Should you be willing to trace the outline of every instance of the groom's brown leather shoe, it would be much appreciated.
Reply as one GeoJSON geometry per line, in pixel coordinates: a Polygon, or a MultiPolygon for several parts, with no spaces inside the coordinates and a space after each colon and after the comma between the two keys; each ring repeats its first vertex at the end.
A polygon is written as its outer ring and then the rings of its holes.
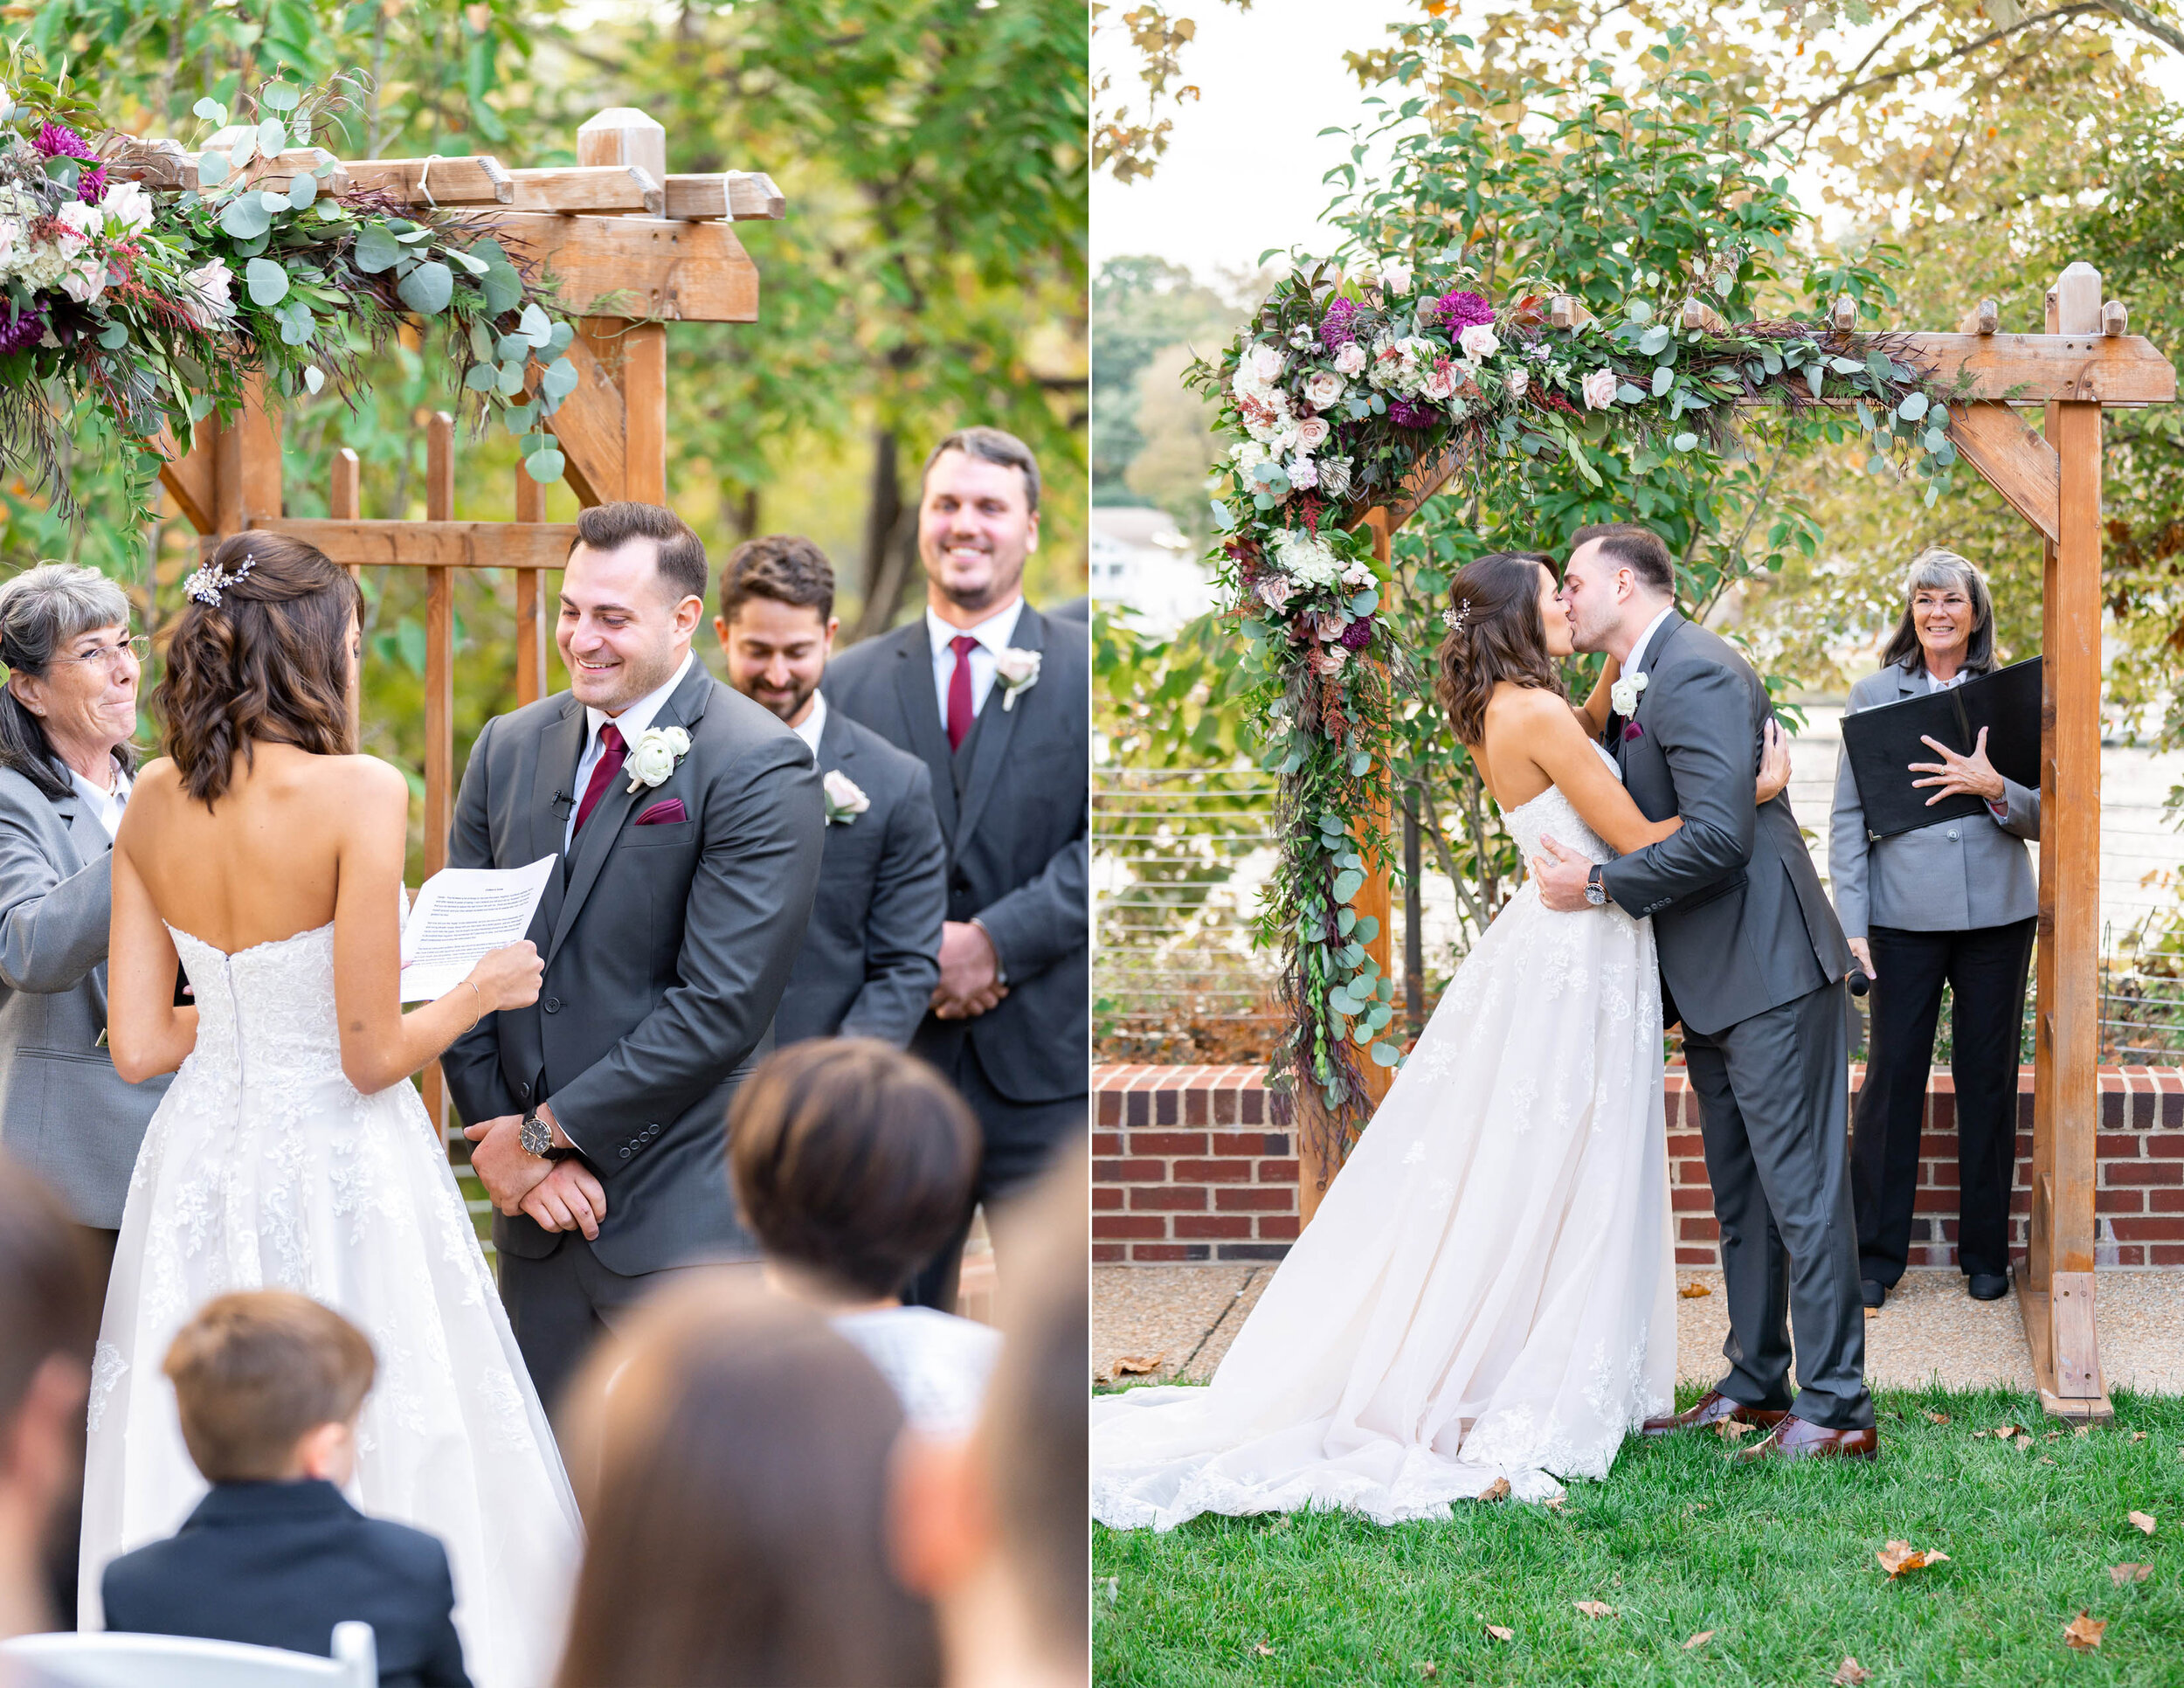
{"type": "Polygon", "coordinates": [[[1761,1460],[1827,1457],[1873,1460],[1877,1457],[1877,1429],[1872,1427],[1856,1429],[1832,1429],[1789,1415],[1765,1439],[1736,1451],[1732,1457],[1741,1463],[1754,1463],[1761,1460]]]}
{"type": "Polygon", "coordinates": [[[1640,1433],[1646,1435],[1662,1435],[1683,1429],[1703,1428],[1731,1418],[1765,1429],[1776,1426],[1788,1415],[1782,1410],[1760,1408],[1742,1404],[1716,1390],[1709,1390],[1693,1408],[1677,1415],[1646,1419],[1640,1433]]]}

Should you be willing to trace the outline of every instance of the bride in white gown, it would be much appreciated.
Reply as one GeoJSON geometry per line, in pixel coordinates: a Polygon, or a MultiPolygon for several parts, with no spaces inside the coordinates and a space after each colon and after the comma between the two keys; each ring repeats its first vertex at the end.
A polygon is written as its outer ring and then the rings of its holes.
{"type": "MultiPolygon", "coordinates": [[[[1110,1527],[1168,1529],[1195,1516],[1344,1507],[1383,1524],[1434,1518],[1504,1480],[1519,1500],[1554,1498],[1564,1477],[1605,1477],[1626,1432],[1671,1404],[1676,1339],[1662,1096],[1662,1003],[1650,924],[1609,905],[1572,915],[1548,911],[1528,881],[1466,958],[1385,1099],[1206,1387],[1138,1388],[1093,1402],[1092,1512],[1110,1527]]],[[[1450,587],[1462,617],[1441,645],[1437,693],[1528,861],[1546,837],[1598,862],[1657,841],[1681,824],[1645,820],[1599,744],[1615,670],[1613,660],[1583,709],[1564,702],[1556,662],[1574,649],[1552,564],[1538,557],[1497,553],[1472,562],[1450,587]]],[[[1757,787],[1767,798],[1787,781],[1787,755],[1773,746],[1757,787]]]]}
{"type": "Polygon", "coordinates": [[[356,658],[357,590],[346,572],[302,543],[252,533],[226,541],[191,587],[158,698],[171,758],[150,764],[134,787],[114,848],[109,1033],[116,1067],[131,1081],[180,1068],[145,1137],[132,1180],[93,1367],[81,1561],[82,1627],[100,1628],[100,1573],[114,1555],[174,1532],[205,1491],[183,1442],[162,1359],[177,1327],[215,1294],[269,1286],[302,1292],[343,1313],[371,1339],[379,1370],[362,1416],[351,1498],[363,1511],[431,1531],[448,1549],[469,1676],[482,1688],[537,1688],[551,1678],[582,1538],[573,1498],[445,1153],[409,1077],[484,1013],[535,1000],[543,966],[528,942],[493,954],[446,997],[404,1014],[397,984],[408,789],[397,769],[350,751],[345,692],[356,658]],[[192,987],[191,1007],[175,1007],[177,958],[192,987]]]}

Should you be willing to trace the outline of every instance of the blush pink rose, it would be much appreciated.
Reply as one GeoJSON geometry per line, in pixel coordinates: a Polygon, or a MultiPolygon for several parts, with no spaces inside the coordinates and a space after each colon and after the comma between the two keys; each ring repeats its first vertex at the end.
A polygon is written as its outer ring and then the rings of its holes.
{"type": "Polygon", "coordinates": [[[1581,384],[1581,396],[1586,407],[1595,410],[1607,408],[1614,404],[1619,383],[1613,370],[1600,370],[1586,374],[1581,384]]]}
{"type": "Polygon", "coordinates": [[[1367,355],[1364,348],[1353,341],[1344,345],[1337,352],[1334,360],[1336,370],[1344,377],[1355,377],[1365,370],[1367,361],[1367,355]]]}

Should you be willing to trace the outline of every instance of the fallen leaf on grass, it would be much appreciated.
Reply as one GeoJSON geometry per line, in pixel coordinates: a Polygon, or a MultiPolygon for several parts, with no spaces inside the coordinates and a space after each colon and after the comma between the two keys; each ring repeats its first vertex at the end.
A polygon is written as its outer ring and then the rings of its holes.
{"type": "Polygon", "coordinates": [[[2056,1461],[2049,1457],[2042,1456],[2037,1463],[2051,1465],[2056,1464],[2056,1461]]]}
{"type": "Polygon", "coordinates": [[[1929,1410],[1923,1415],[1932,1423],[1937,1425],[1946,1425],[1951,1422],[1951,1416],[1945,1413],[1939,1413],[1929,1410]]]}
{"type": "Polygon", "coordinates": [[[1110,1368],[1115,1376],[1138,1375],[1149,1375],[1156,1373],[1166,1358],[1164,1352],[1149,1358],[1133,1356],[1116,1359],[1110,1368]]]}
{"type": "Polygon", "coordinates": [[[1678,1292],[1679,1296],[1683,1298],[1695,1298],[1711,1296],[1711,1288],[1704,1283],[1695,1281],[1683,1286],[1678,1292]]]}
{"type": "Polygon", "coordinates": [[[2071,1648],[2083,1650],[2098,1649],[2107,1624],[2105,1621],[2091,1619],[2086,1611],[2082,1610],[2065,1628],[2063,1638],[2071,1648]]]}
{"type": "Polygon", "coordinates": [[[2125,1562],[2110,1567],[2110,1574],[2114,1583],[2118,1586],[2146,1581],[2153,1568],[2152,1563],[2125,1562]]]}
{"type": "Polygon", "coordinates": [[[1970,1433],[1974,1439],[1981,1439],[1989,1435],[1990,1432],[1985,1429],[1978,1429],[1970,1433]]]}
{"type": "Polygon", "coordinates": [[[2076,1427],[2073,1433],[2074,1438],[2082,1438],[2090,1435],[2090,1426],[2081,1423],[2076,1427]]]}
{"type": "Polygon", "coordinates": [[[1939,1550],[1918,1550],[1905,1540],[1890,1540],[1882,1550],[1876,1550],[1876,1559],[1892,1580],[1907,1574],[1950,1559],[1946,1553],[1939,1550]]]}
{"type": "Polygon", "coordinates": [[[1995,1427],[1994,1435],[2002,1439],[2007,1440],[2017,1435],[2022,1427],[2008,1422],[1995,1427]]]}
{"type": "Polygon", "coordinates": [[[1697,1632],[1683,1644],[1683,1650],[1692,1650],[1710,1641],[1716,1632],[1711,1630],[1697,1632]]]}
{"type": "Polygon", "coordinates": [[[2150,1537],[2156,1530],[2156,1520],[2152,1515],[2139,1511],[2132,1511],[2127,1515],[2128,1521],[2150,1537]]]}
{"type": "Polygon", "coordinates": [[[1514,1640],[1514,1629],[1505,1627],[1489,1623],[1485,1625],[1486,1633],[1494,1639],[1507,1643],[1514,1640]]]}
{"type": "Polygon", "coordinates": [[[1497,1477],[1492,1484],[1479,1496],[1481,1502],[1494,1502],[1509,1498],[1512,1491],[1507,1478],[1497,1477]]]}
{"type": "Polygon", "coordinates": [[[1435,1662],[1428,1660],[1421,1662],[1419,1666],[1419,1673],[1421,1678],[1431,1680],[1438,1678],[1438,1667],[1435,1662]]]}
{"type": "Polygon", "coordinates": [[[1275,1650],[1268,1644],[1262,1642],[1255,1644],[1254,1650],[1254,1653],[1261,1657],[1274,1657],[1275,1650]]]}
{"type": "Polygon", "coordinates": [[[2052,1442],[2060,1438],[2063,1433],[2059,1430],[2051,1430],[2045,1435],[2044,1440],[2052,1442]]]}
{"type": "Polygon", "coordinates": [[[1566,1494],[1559,1494],[1550,1498],[1543,1504],[1548,1510],[1561,1511],[1566,1505],[1566,1494]]]}
{"type": "Polygon", "coordinates": [[[1831,1680],[1837,1688],[1850,1688],[1854,1685],[1863,1684],[1870,1679],[1872,1672],[1860,1665],[1855,1658],[1846,1655],[1831,1680]]]}
{"type": "Polygon", "coordinates": [[[2129,1433],[2129,1440],[2134,1443],[2147,1439],[2148,1433],[2142,1431],[2133,1431],[2129,1433]]]}
{"type": "Polygon", "coordinates": [[[1717,1435],[1726,1441],[1735,1442],[1751,1434],[1758,1428],[1753,1425],[1733,1418],[1717,1421],[1714,1427],[1717,1435]]]}
{"type": "Polygon", "coordinates": [[[1579,1601],[1572,1603],[1581,1614],[1595,1619],[1609,1617],[1615,1615],[1615,1608],[1607,1603],[1596,1601],[1579,1601]]]}

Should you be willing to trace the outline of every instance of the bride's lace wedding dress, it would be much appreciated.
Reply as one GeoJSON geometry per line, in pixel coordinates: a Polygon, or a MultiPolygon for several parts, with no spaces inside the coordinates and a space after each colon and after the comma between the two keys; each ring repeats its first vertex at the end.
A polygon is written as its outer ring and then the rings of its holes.
{"type": "MultiPolygon", "coordinates": [[[[1207,1387],[1141,1388],[1094,1401],[1092,1511],[1109,1526],[1170,1528],[1197,1515],[1346,1507],[1384,1524],[1440,1517],[1504,1478],[1520,1500],[1558,1496],[1558,1477],[1605,1477],[1626,1431],[1671,1403],[1676,1338],[1662,1085],[1662,1012],[1651,926],[1614,908],[1553,913],[1527,882],[1473,948],[1308,1228],[1283,1262],[1207,1387]]],[[[1545,833],[1596,861],[1613,857],[1558,789],[1508,810],[1504,823],[1528,859],[1545,833]]]]}
{"type": "Polygon", "coordinates": [[[273,1287],[301,1292],[340,1311],[368,1334],[377,1356],[377,1375],[361,1416],[356,1477],[347,1492],[361,1511],[432,1532],[449,1551],[468,1675],[481,1688],[539,1688],[552,1678],[581,1543],[581,1525],[549,1425],[529,1378],[450,1166],[416,1090],[406,1082],[364,1097],[341,1069],[332,924],[230,955],[170,927],[200,1014],[196,1043],[152,1119],[134,1172],[94,1362],[81,1555],[82,1627],[100,1628],[100,1573],[114,1555],[175,1532],[205,1490],[181,1438],[173,1391],[160,1368],[173,1334],[210,1297],[230,1291],[273,1287]]]}

